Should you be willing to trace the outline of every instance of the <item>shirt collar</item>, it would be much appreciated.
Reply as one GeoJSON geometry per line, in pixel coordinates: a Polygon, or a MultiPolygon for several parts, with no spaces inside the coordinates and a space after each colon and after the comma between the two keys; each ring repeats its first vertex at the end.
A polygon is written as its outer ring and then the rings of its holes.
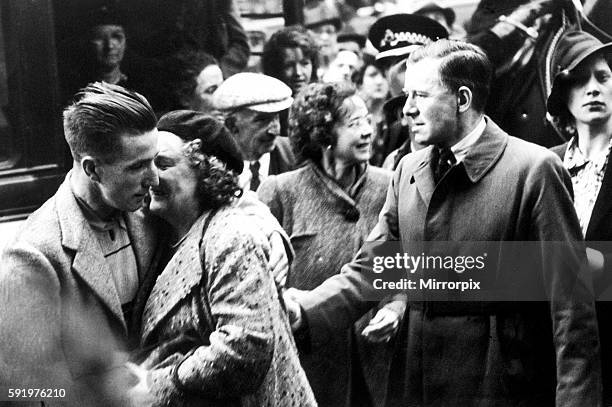
{"type": "Polygon", "coordinates": [[[77,202],[77,203],[89,225],[94,229],[100,231],[105,231],[115,229],[119,227],[127,231],[127,228],[121,212],[117,210],[110,219],[106,220],[101,218],[89,204],[85,200],[85,199],[77,194],[73,185],[72,177],[71,176],[70,184],[71,190],[77,202]]]}
{"type": "Polygon", "coordinates": [[[612,137],[608,143],[608,147],[596,155],[594,159],[590,160],[583,154],[579,147],[577,137],[574,136],[568,143],[563,162],[565,168],[569,170],[576,169],[582,167],[591,161],[597,170],[601,172],[606,164],[609,153],[612,146],[612,137]]]}
{"type": "Polygon", "coordinates": [[[261,181],[269,175],[269,169],[270,165],[271,157],[270,153],[264,153],[258,160],[250,161],[244,161],[244,167],[242,172],[239,177],[239,183],[242,189],[249,189],[249,185],[251,178],[251,174],[250,165],[255,162],[258,161],[260,164],[259,172],[261,181]]]}
{"type": "Polygon", "coordinates": [[[457,162],[461,162],[465,157],[468,153],[470,149],[477,141],[484,131],[486,126],[486,122],[483,116],[479,122],[471,132],[458,142],[452,146],[451,145],[451,150],[454,155],[457,162]]]}

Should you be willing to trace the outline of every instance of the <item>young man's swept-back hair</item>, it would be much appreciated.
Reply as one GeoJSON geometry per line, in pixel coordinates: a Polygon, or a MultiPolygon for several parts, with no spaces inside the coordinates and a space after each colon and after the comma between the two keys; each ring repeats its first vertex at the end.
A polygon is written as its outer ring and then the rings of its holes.
{"type": "Polygon", "coordinates": [[[442,84],[448,89],[455,92],[462,86],[468,87],[473,93],[472,107],[479,112],[483,112],[488,99],[493,72],[493,67],[486,54],[482,49],[475,45],[459,41],[442,39],[413,51],[408,59],[407,64],[415,63],[427,58],[440,59],[439,73],[442,84]]]}
{"type": "Polygon", "coordinates": [[[107,161],[112,161],[118,150],[120,135],[139,135],[153,130],[156,126],[156,115],[148,102],[142,95],[128,90],[120,86],[99,82],[88,85],[76,95],[76,101],[66,108],[63,113],[63,124],[65,137],[74,159],[77,160],[88,154],[107,161]]]}

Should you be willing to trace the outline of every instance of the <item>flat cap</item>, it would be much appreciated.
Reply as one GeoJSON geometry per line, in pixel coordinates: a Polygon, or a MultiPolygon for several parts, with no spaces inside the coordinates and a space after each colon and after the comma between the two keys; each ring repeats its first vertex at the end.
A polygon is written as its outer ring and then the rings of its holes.
{"type": "Polygon", "coordinates": [[[213,95],[213,103],[217,109],[224,111],[246,108],[260,112],[273,113],[279,112],[290,107],[293,101],[292,95],[292,90],[283,82],[275,78],[262,74],[247,72],[243,72],[231,76],[220,85],[213,95]]]}
{"type": "Polygon", "coordinates": [[[157,127],[159,131],[166,131],[174,134],[185,141],[190,141],[196,139],[201,139],[201,153],[213,156],[225,163],[229,169],[234,171],[238,174],[242,172],[244,164],[242,155],[237,143],[228,130],[221,121],[213,117],[197,111],[185,110],[170,111],[164,115],[159,119],[157,127]]]}

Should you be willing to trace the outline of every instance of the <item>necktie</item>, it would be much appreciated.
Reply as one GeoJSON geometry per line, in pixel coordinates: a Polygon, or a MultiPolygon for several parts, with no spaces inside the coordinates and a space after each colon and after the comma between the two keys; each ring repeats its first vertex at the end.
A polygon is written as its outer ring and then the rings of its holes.
{"type": "Polygon", "coordinates": [[[260,178],[259,171],[261,165],[259,161],[255,161],[250,164],[251,178],[250,184],[250,188],[252,191],[256,191],[261,182],[260,178]]]}
{"type": "Polygon", "coordinates": [[[454,155],[451,150],[447,147],[439,147],[435,146],[433,154],[433,161],[432,159],[433,166],[432,170],[433,170],[434,181],[436,186],[444,176],[451,168],[456,162],[454,155]]]}

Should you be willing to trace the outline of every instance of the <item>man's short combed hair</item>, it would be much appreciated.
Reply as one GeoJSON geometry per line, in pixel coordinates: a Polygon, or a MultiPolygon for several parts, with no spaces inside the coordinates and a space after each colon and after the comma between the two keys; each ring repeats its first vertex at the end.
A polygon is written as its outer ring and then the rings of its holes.
{"type": "Polygon", "coordinates": [[[408,59],[407,64],[412,64],[428,58],[441,59],[441,63],[439,67],[439,73],[442,84],[449,90],[455,92],[462,86],[468,87],[473,93],[472,106],[479,112],[483,112],[488,99],[493,72],[493,67],[486,54],[481,48],[475,45],[460,41],[441,39],[430,44],[419,48],[413,51],[408,59]]]}
{"type": "Polygon", "coordinates": [[[317,82],[318,58],[318,47],[312,35],[304,28],[300,26],[288,26],[274,33],[266,43],[262,55],[262,68],[264,74],[280,79],[282,77],[283,61],[283,49],[300,48],[305,57],[311,61],[312,65],[312,71],[311,82],[317,82]]]}
{"type": "Polygon", "coordinates": [[[90,155],[108,161],[112,161],[119,148],[119,135],[140,135],[155,129],[157,120],[154,112],[145,97],[122,87],[101,82],[97,82],[89,85],[81,90],[76,96],[76,101],[66,108],[63,113],[63,124],[65,137],[74,159],[77,160],[86,155],[90,155]]]}

